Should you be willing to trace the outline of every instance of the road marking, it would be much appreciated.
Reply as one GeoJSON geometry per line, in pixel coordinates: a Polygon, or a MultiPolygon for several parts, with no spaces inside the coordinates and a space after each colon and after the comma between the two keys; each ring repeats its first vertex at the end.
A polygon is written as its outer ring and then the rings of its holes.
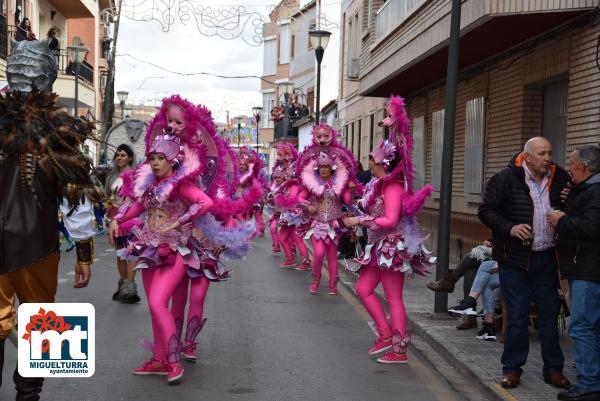
{"type": "Polygon", "coordinates": [[[511,393],[506,389],[505,389],[498,383],[494,382],[493,386],[494,385],[496,392],[500,393],[502,397],[508,400],[513,401],[518,401],[518,399],[511,393]]]}
{"type": "Polygon", "coordinates": [[[62,284],[66,282],[70,281],[70,279],[65,278],[62,278],[58,279],[58,284],[62,284]]]}
{"type": "Polygon", "coordinates": [[[73,276],[75,275],[75,271],[70,271],[65,274],[69,276],[73,276]]]}

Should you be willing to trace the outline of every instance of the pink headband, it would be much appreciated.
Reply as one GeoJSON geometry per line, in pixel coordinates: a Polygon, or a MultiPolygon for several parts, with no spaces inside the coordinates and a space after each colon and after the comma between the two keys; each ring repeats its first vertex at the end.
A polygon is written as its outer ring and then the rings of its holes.
{"type": "Polygon", "coordinates": [[[380,145],[375,148],[370,154],[376,164],[384,164],[389,165],[389,163],[395,159],[395,153],[397,149],[395,145],[390,142],[386,140],[380,143],[380,145]]]}

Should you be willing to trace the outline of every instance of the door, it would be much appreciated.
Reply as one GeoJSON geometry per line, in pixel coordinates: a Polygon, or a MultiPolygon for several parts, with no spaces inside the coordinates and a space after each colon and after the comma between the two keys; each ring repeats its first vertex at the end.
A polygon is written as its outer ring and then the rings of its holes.
{"type": "Polygon", "coordinates": [[[543,116],[543,120],[542,135],[548,139],[552,143],[553,159],[555,163],[564,168],[565,167],[566,149],[567,119],[568,79],[549,84],[544,87],[543,116]]]}

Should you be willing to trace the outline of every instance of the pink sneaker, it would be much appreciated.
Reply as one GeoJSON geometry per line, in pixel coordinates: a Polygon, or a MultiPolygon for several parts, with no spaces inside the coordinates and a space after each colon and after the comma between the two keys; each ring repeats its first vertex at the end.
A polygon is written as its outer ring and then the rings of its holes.
{"type": "Polygon", "coordinates": [[[196,343],[184,343],[181,352],[185,360],[191,362],[196,362],[197,358],[196,351],[196,343]]]}
{"type": "Polygon", "coordinates": [[[313,280],[313,282],[311,284],[309,289],[310,293],[315,294],[317,293],[317,290],[319,286],[319,281],[317,280],[313,280]]]}
{"type": "Polygon", "coordinates": [[[392,347],[392,342],[391,338],[387,339],[388,340],[383,340],[379,338],[375,342],[375,343],[374,347],[369,350],[368,353],[370,355],[374,355],[387,350],[392,347]]]}
{"type": "Polygon", "coordinates": [[[296,268],[296,270],[301,271],[306,271],[311,270],[310,261],[306,260],[296,268]]]}
{"type": "Polygon", "coordinates": [[[277,246],[273,246],[272,249],[272,254],[279,254],[280,252],[280,248],[277,246]]]}
{"type": "Polygon", "coordinates": [[[330,286],[329,289],[329,295],[337,295],[338,293],[337,286],[330,286]]]}
{"type": "Polygon", "coordinates": [[[295,260],[286,260],[280,264],[279,267],[284,268],[292,267],[296,266],[296,264],[295,260]]]}
{"type": "Polygon", "coordinates": [[[180,363],[176,362],[177,363],[170,363],[168,366],[169,370],[168,374],[167,379],[168,384],[176,384],[183,376],[184,370],[181,366],[180,363]]]}
{"type": "Polygon", "coordinates": [[[384,356],[377,359],[377,362],[387,364],[403,364],[408,363],[408,359],[406,354],[398,354],[394,352],[387,352],[384,356]]]}
{"type": "Polygon", "coordinates": [[[164,363],[159,361],[152,358],[144,363],[143,366],[137,368],[132,371],[132,374],[137,375],[168,375],[170,370],[168,366],[164,363]]]}

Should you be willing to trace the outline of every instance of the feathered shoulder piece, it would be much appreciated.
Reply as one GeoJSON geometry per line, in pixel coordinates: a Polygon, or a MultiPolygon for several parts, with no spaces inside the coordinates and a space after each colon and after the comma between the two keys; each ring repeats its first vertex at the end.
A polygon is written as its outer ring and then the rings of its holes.
{"type": "Polygon", "coordinates": [[[19,159],[22,186],[36,196],[33,184],[35,175],[39,166],[50,177],[57,180],[58,195],[66,197],[73,206],[81,198],[84,189],[94,187],[90,176],[92,165],[91,161],[79,148],[87,138],[91,138],[93,124],[81,119],[73,117],[64,112],[59,112],[55,102],[58,96],[48,92],[34,91],[28,93],[12,92],[0,94],[0,165],[6,159],[19,159]]]}
{"type": "Polygon", "coordinates": [[[348,187],[349,182],[354,178],[355,174],[354,166],[355,161],[340,147],[331,146],[323,150],[317,152],[317,148],[310,149],[303,151],[299,158],[300,161],[299,166],[299,178],[303,186],[311,193],[317,196],[321,196],[325,189],[325,185],[318,172],[319,163],[322,164],[323,160],[328,160],[327,164],[332,166],[332,176],[331,181],[332,187],[337,196],[341,196],[348,187]]]}
{"type": "Polygon", "coordinates": [[[302,185],[298,179],[289,179],[282,184],[278,189],[275,195],[274,200],[274,205],[285,208],[291,208],[295,207],[300,203],[299,194],[291,195],[290,190],[295,186],[299,187],[302,185]]]}
{"type": "MultiPolygon", "coordinates": [[[[170,177],[158,183],[154,189],[153,194],[159,202],[165,202],[182,181],[194,181],[204,170],[204,166],[202,162],[205,158],[205,151],[203,146],[197,146],[194,151],[186,144],[182,144],[183,154],[183,161],[177,164],[174,174],[170,177]]],[[[144,195],[148,190],[154,186],[156,179],[151,167],[150,163],[146,162],[137,166],[134,173],[133,188],[133,195],[138,198],[144,195]]]]}

